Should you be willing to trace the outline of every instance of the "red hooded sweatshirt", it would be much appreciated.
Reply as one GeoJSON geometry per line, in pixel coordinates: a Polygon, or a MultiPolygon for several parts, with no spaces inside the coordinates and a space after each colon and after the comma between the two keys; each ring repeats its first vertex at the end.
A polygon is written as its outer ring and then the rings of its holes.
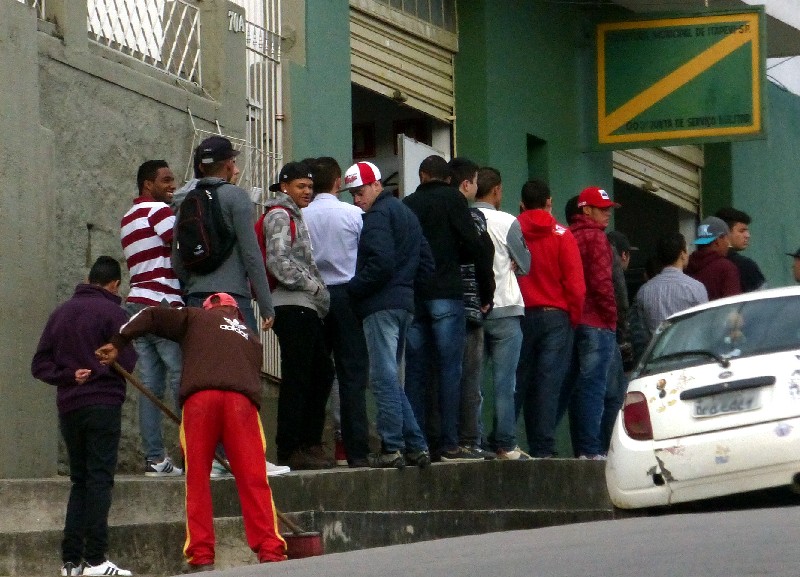
{"type": "Polygon", "coordinates": [[[572,326],[577,325],[580,319],[586,290],[582,265],[580,256],[575,238],[568,229],[558,224],[548,211],[540,209],[524,211],[518,218],[525,241],[531,255],[530,273],[526,276],[517,278],[523,297],[525,307],[553,307],[568,311],[572,326]]]}
{"type": "Polygon", "coordinates": [[[586,285],[586,296],[582,316],[579,324],[612,330],[616,330],[617,314],[617,309],[612,277],[613,254],[611,246],[604,232],[605,227],[585,215],[579,214],[573,218],[570,228],[578,244],[581,257],[586,285]]]}

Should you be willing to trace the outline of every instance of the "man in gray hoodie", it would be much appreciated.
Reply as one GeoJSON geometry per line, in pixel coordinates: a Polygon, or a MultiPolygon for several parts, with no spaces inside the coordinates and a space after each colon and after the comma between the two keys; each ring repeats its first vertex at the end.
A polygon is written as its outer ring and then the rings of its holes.
{"type": "MultiPolygon", "coordinates": [[[[196,184],[196,188],[208,187],[216,189],[225,226],[235,235],[235,245],[229,256],[214,270],[206,274],[197,274],[187,271],[183,265],[177,243],[173,243],[172,262],[175,271],[185,288],[187,305],[199,307],[209,295],[224,291],[234,297],[245,322],[254,332],[259,331],[251,302],[251,286],[258,304],[262,330],[267,330],[272,327],[274,311],[263,261],[253,227],[253,210],[251,201],[244,190],[230,183],[238,172],[236,157],[238,153],[227,138],[220,136],[211,136],[203,141],[196,149],[194,163],[201,177],[196,184]]],[[[176,219],[175,232],[177,237],[178,218],[176,219]]]]}
{"type": "Polygon", "coordinates": [[[333,365],[325,341],[322,320],[327,314],[330,306],[330,296],[313,258],[310,236],[301,212],[311,201],[313,186],[312,171],[304,163],[290,162],[281,169],[276,182],[269,189],[277,194],[276,198],[266,203],[263,231],[266,249],[266,265],[269,273],[274,279],[273,299],[276,312],[274,330],[280,344],[282,381],[278,404],[276,446],[279,464],[288,465],[294,469],[317,469],[334,467],[335,461],[325,452],[321,441],[325,418],[325,409],[334,376],[333,365]]]}

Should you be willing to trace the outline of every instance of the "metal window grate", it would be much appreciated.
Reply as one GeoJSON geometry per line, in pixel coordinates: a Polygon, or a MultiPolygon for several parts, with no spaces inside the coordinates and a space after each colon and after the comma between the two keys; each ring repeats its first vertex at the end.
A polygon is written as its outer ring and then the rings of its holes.
{"type": "Polygon", "coordinates": [[[199,9],[185,0],[88,0],[88,23],[90,40],[116,50],[175,76],[201,85],[201,58],[199,28],[199,9]]]}
{"type": "Polygon", "coordinates": [[[45,0],[17,0],[20,2],[32,8],[36,9],[38,18],[44,20],[45,18],[45,0]]]}
{"type": "MultiPolygon", "coordinates": [[[[280,0],[232,0],[246,10],[247,119],[246,146],[242,154],[253,155],[247,160],[248,171],[242,166],[243,178],[249,181],[254,199],[263,203],[271,194],[267,190],[282,161],[282,136],[281,125],[283,117],[281,106],[281,35],[280,0]]],[[[262,334],[263,353],[262,371],[275,380],[281,380],[280,349],[273,330],[262,334]]]]}

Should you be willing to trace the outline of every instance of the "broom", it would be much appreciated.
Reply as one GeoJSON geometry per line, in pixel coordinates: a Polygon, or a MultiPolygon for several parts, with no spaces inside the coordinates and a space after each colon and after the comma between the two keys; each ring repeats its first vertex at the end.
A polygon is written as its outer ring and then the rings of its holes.
{"type": "MultiPolygon", "coordinates": [[[[281,521],[288,527],[295,537],[300,537],[304,542],[309,541],[305,546],[298,543],[295,551],[293,556],[289,550],[293,548],[287,544],[287,553],[291,559],[322,554],[321,537],[319,533],[305,531],[280,511],[273,506],[276,514],[281,521]],[[312,543],[310,538],[316,535],[317,543],[312,543]]],[[[155,405],[176,424],[180,425],[180,418],[152,392],[148,389],[133,375],[127,371],[116,361],[111,364],[114,370],[129,382],[155,405]]],[[[227,472],[232,473],[228,461],[216,450],[214,459],[223,466],[227,472]]]]}

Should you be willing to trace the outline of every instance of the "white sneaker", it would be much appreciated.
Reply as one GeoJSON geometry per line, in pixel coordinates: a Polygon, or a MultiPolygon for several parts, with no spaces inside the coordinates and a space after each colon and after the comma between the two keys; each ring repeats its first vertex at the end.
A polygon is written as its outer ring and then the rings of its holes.
{"type": "Polygon", "coordinates": [[[93,566],[87,563],[83,563],[82,576],[111,576],[130,577],[132,576],[132,572],[128,570],[122,569],[109,560],[107,560],[100,564],[93,566]]]}
{"type": "Polygon", "coordinates": [[[279,476],[291,472],[291,468],[289,466],[285,466],[279,465],[266,461],[267,469],[267,476],[279,476]]]}
{"type": "Polygon", "coordinates": [[[210,474],[210,478],[231,478],[234,476],[221,464],[215,459],[212,464],[212,466],[210,474]]]}
{"type": "Polygon", "coordinates": [[[518,446],[513,449],[508,451],[501,449],[497,451],[497,459],[502,460],[530,460],[531,458],[528,454],[523,451],[518,446]]]}
{"type": "Polygon", "coordinates": [[[580,460],[606,461],[607,459],[606,455],[601,454],[589,455],[583,454],[578,457],[579,461],[580,460]]]}
{"type": "Polygon", "coordinates": [[[161,462],[157,462],[150,460],[146,460],[145,476],[157,477],[170,476],[178,476],[183,475],[183,471],[181,468],[175,467],[169,456],[166,456],[161,462]]]}

